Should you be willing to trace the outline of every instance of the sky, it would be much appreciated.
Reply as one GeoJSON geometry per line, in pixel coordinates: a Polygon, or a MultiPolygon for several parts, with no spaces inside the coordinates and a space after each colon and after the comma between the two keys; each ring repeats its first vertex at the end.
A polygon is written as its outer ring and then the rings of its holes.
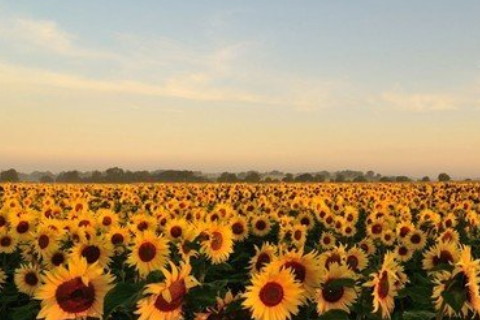
{"type": "Polygon", "coordinates": [[[276,169],[294,172],[352,169],[413,176],[436,175],[443,170],[457,177],[480,177],[480,1],[411,0],[233,1],[34,1],[0,1],[0,169],[16,168],[21,171],[78,169],[87,170],[118,166],[128,169],[189,169],[209,172],[276,169]]]}

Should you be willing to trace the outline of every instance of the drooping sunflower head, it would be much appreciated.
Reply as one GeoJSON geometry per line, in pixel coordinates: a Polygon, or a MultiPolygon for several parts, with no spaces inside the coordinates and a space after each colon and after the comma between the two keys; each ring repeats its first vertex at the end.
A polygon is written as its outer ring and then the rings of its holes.
{"type": "Polygon", "coordinates": [[[163,282],[148,285],[145,290],[146,297],[142,298],[137,305],[137,309],[135,313],[139,315],[139,320],[159,320],[182,319],[182,308],[184,301],[189,289],[199,284],[197,280],[191,275],[191,266],[188,264],[182,264],[179,268],[170,262],[170,271],[162,267],[162,272],[165,277],[163,282]]]}

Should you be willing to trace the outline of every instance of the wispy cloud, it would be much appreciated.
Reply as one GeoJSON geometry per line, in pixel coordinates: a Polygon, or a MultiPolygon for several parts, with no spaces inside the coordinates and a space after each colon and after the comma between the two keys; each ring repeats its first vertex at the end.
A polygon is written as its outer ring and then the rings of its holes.
{"type": "Polygon", "coordinates": [[[12,46],[22,50],[37,50],[67,56],[89,58],[116,58],[117,54],[98,50],[89,50],[77,44],[75,36],[62,29],[55,21],[35,19],[27,17],[3,17],[0,22],[0,35],[2,40],[12,46]]]}

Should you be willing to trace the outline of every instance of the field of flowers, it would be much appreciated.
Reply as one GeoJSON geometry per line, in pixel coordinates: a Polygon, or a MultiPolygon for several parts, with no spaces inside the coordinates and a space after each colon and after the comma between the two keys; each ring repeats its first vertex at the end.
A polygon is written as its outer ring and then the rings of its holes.
{"type": "Polygon", "coordinates": [[[478,319],[480,311],[480,183],[321,184],[140,184],[136,185],[8,184],[0,185],[0,316],[1,320],[115,319],[165,320],[186,319],[208,320],[231,319],[281,320],[288,319],[478,319]]]}

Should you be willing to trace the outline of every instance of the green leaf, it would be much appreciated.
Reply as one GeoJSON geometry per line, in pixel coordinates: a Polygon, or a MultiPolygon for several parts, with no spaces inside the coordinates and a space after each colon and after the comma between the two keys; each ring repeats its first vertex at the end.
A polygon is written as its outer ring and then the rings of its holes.
{"type": "Polygon", "coordinates": [[[434,272],[439,271],[447,271],[451,272],[454,268],[454,266],[450,264],[445,263],[441,263],[439,264],[430,270],[430,271],[434,272]]]}
{"type": "Polygon", "coordinates": [[[445,301],[456,313],[460,312],[460,311],[466,300],[466,295],[464,292],[457,290],[454,290],[450,291],[443,291],[442,296],[445,301]]]}
{"type": "Polygon", "coordinates": [[[331,310],[323,314],[318,318],[321,320],[349,320],[349,314],[342,310],[331,310]]]}
{"type": "Polygon", "coordinates": [[[104,313],[106,318],[116,309],[120,306],[127,308],[132,307],[140,297],[143,287],[143,283],[119,283],[105,296],[105,308],[104,313]]]}
{"type": "Polygon", "coordinates": [[[430,320],[434,318],[435,318],[436,314],[432,312],[426,311],[405,311],[403,314],[403,319],[406,320],[430,320]]]}
{"type": "Polygon", "coordinates": [[[355,280],[350,278],[340,278],[338,279],[333,280],[329,282],[328,282],[327,286],[334,288],[347,287],[351,288],[355,286],[355,280]]]}
{"type": "Polygon", "coordinates": [[[13,307],[13,311],[11,315],[12,319],[19,320],[26,320],[35,319],[37,315],[40,310],[40,306],[38,301],[32,301],[20,307],[14,308],[13,307]]]}

